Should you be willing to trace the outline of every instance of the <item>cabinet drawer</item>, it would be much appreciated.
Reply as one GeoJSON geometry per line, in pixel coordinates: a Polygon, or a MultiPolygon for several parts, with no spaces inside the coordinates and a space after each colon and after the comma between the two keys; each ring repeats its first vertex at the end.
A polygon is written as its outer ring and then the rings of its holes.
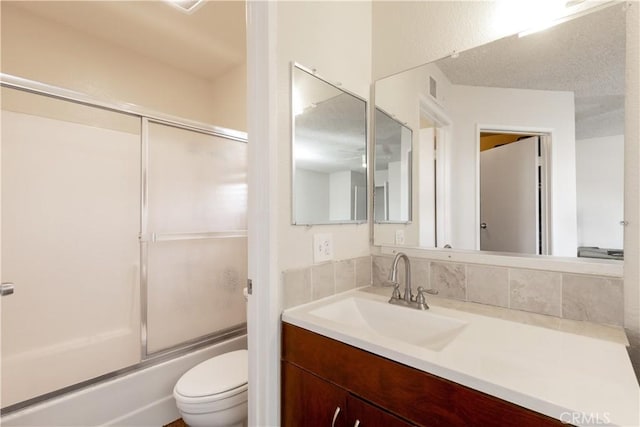
{"type": "Polygon", "coordinates": [[[447,380],[384,358],[284,322],[282,356],[283,360],[299,366],[364,399],[420,426],[439,426],[482,427],[499,426],[510,427],[515,425],[522,427],[567,426],[560,421],[447,380]]]}

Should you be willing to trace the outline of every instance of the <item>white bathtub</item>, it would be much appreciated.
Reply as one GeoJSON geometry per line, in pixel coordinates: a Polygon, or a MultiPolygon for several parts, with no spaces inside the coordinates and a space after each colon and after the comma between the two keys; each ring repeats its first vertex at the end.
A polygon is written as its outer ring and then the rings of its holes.
{"type": "Polygon", "coordinates": [[[206,347],[165,362],[55,398],[3,416],[0,420],[1,426],[76,426],[80,427],[97,426],[127,426],[136,427],[151,426],[158,427],[180,418],[172,394],[174,385],[182,374],[198,363],[219,354],[247,347],[246,335],[214,345],[206,347]]]}

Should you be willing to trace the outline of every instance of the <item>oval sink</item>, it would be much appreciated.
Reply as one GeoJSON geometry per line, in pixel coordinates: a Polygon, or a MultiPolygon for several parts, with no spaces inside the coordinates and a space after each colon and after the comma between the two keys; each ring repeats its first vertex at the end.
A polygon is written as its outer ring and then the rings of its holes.
{"type": "Polygon", "coordinates": [[[466,326],[467,322],[429,312],[356,297],[351,297],[320,307],[309,312],[311,315],[343,325],[360,329],[392,339],[397,340],[413,345],[439,351],[446,347],[466,326]]]}

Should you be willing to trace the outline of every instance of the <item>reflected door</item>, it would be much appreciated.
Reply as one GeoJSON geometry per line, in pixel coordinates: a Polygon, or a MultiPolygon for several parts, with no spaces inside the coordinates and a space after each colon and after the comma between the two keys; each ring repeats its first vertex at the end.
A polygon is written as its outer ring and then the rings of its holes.
{"type": "Polygon", "coordinates": [[[539,137],[535,136],[480,152],[480,249],[491,251],[539,254],[540,224],[540,194],[538,156],[539,150],[539,137]]]}

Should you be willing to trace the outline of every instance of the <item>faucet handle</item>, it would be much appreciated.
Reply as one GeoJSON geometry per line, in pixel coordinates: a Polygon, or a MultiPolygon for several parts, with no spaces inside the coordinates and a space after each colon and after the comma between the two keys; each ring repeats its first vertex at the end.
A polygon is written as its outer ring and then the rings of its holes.
{"type": "Polygon", "coordinates": [[[418,295],[426,293],[434,295],[436,295],[440,292],[438,290],[430,288],[429,289],[425,289],[425,288],[421,286],[417,288],[418,295]]]}
{"type": "Polygon", "coordinates": [[[415,298],[415,302],[423,309],[427,309],[429,308],[426,301],[425,294],[425,293],[434,294],[432,295],[438,294],[438,291],[434,289],[425,289],[425,288],[421,286],[417,288],[417,294],[415,298]]]}

